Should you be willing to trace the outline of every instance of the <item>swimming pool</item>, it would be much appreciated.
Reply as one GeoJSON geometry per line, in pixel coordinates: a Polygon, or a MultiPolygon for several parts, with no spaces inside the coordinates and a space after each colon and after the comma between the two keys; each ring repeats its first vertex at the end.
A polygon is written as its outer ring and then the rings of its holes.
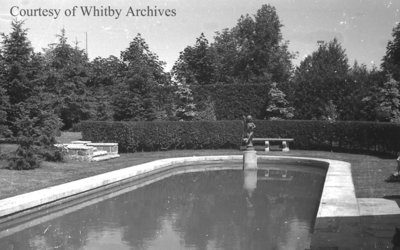
{"type": "Polygon", "coordinates": [[[241,163],[236,161],[223,164],[187,165],[135,180],[123,187],[117,187],[101,195],[83,199],[72,206],[59,207],[43,211],[38,215],[31,215],[32,219],[9,225],[0,232],[0,249],[171,249],[307,249],[310,244],[310,236],[318,209],[326,172],[326,168],[293,164],[262,163],[257,171],[241,171],[241,163]]]}

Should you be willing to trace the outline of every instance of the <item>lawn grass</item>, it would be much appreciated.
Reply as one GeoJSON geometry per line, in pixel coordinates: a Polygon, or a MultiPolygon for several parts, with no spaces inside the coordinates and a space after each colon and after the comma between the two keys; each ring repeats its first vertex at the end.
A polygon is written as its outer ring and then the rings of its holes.
{"type": "MultiPolygon", "coordinates": [[[[18,171],[14,170],[0,169],[0,199],[9,197],[55,185],[56,185],[107,172],[163,158],[191,156],[218,155],[232,155],[243,154],[238,150],[178,150],[174,151],[152,152],[142,152],[127,154],[121,154],[120,158],[99,162],[72,162],[62,163],[44,162],[41,168],[32,170],[18,171]]],[[[396,169],[396,163],[395,159],[385,159],[374,156],[318,151],[307,151],[293,150],[287,153],[279,152],[258,152],[258,154],[281,155],[323,158],[346,161],[352,164],[353,179],[356,191],[357,198],[378,198],[388,196],[395,196],[399,195],[400,183],[387,183],[383,181],[396,169]]]]}

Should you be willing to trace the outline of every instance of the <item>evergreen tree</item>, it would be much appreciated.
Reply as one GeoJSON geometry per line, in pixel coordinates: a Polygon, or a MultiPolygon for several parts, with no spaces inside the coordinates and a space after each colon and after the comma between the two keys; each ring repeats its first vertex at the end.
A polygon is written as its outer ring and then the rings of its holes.
{"type": "MultiPolygon", "coordinates": [[[[101,121],[108,121],[113,120],[113,111],[111,103],[112,103],[112,94],[117,91],[116,90],[112,90],[111,86],[106,87],[106,86],[101,85],[96,88],[91,88],[90,91],[88,90],[89,95],[92,95],[92,99],[93,101],[91,104],[92,109],[94,110],[94,114],[93,118],[96,120],[101,121]]],[[[114,88],[116,87],[115,85],[114,88]]]]}
{"type": "Polygon", "coordinates": [[[41,85],[40,75],[43,69],[43,61],[41,55],[34,53],[27,36],[27,30],[23,28],[23,21],[13,21],[11,25],[12,29],[9,35],[2,35],[3,39],[1,44],[1,48],[0,93],[1,104],[0,113],[0,125],[2,132],[7,131],[7,127],[11,129],[12,133],[19,145],[16,153],[9,158],[9,167],[15,169],[31,169],[39,166],[42,159],[49,160],[60,160],[61,156],[54,147],[54,136],[60,125],[58,118],[53,112],[53,108],[47,105],[48,98],[41,85]],[[4,127],[4,117],[7,112],[7,123],[4,127]]]}
{"type": "Polygon", "coordinates": [[[120,85],[119,94],[115,95],[113,99],[114,113],[114,120],[123,120],[127,121],[132,120],[138,121],[143,120],[151,121],[156,119],[156,112],[154,103],[155,101],[153,95],[154,86],[155,82],[151,82],[151,76],[145,71],[134,75],[127,80],[121,87],[120,85]]]}
{"type": "Polygon", "coordinates": [[[123,82],[120,83],[118,87],[118,92],[113,97],[114,119],[119,120],[152,120],[157,119],[155,93],[157,87],[170,85],[169,75],[165,73],[163,69],[165,62],[159,60],[157,55],[150,50],[147,44],[139,33],[133,40],[125,51],[121,52],[121,61],[125,64],[126,69],[123,73],[123,82]]]}
{"type": "Polygon", "coordinates": [[[0,89],[0,138],[2,138],[7,137],[11,135],[11,132],[8,126],[7,117],[7,112],[9,108],[9,99],[7,95],[6,96],[6,91],[1,86],[0,89]]]}
{"type": "Polygon", "coordinates": [[[181,85],[175,93],[177,96],[178,103],[177,101],[176,118],[177,116],[179,120],[188,121],[193,120],[195,119],[197,115],[196,106],[193,101],[195,101],[194,100],[191,89],[187,86],[183,86],[181,85]]]}
{"type": "Polygon", "coordinates": [[[1,70],[0,68],[2,88],[5,88],[10,99],[11,105],[25,100],[30,95],[31,83],[31,78],[28,73],[30,68],[31,57],[33,56],[33,49],[30,42],[27,37],[27,29],[23,28],[24,21],[13,20],[11,24],[11,33],[8,35],[2,34],[1,51],[1,70]]]}
{"type": "Polygon", "coordinates": [[[18,141],[20,145],[16,152],[10,159],[8,168],[18,170],[38,168],[42,160],[55,161],[59,161],[63,159],[60,150],[54,146],[56,133],[58,132],[62,124],[61,121],[52,109],[52,100],[54,97],[47,93],[41,92],[36,90],[34,95],[23,102],[17,104],[19,110],[21,110],[21,116],[17,117],[14,126],[16,128],[18,141]]]}
{"type": "Polygon", "coordinates": [[[123,75],[126,70],[126,66],[118,57],[110,56],[107,58],[96,57],[93,61],[89,63],[89,76],[88,80],[86,84],[88,95],[92,96],[92,101],[90,104],[91,108],[94,112],[94,119],[103,121],[104,120],[113,120],[113,109],[111,105],[113,96],[118,93],[118,85],[124,80],[123,75]]]}
{"type": "Polygon", "coordinates": [[[125,64],[127,68],[124,77],[128,78],[139,73],[146,71],[146,73],[156,84],[161,85],[170,85],[170,80],[169,82],[168,75],[164,71],[165,62],[161,61],[157,55],[149,49],[149,47],[145,40],[141,36],[141,34],[137,34],[137,35],[129,45],[129,46],[126,50],[121,52],[121,61],[125,64]]]}
{"type": "Polygon", "coordinates": [[[381,66],[385,74],[391,74],[394,79],[398,81],[399,79],[400,81],[400,23],[395,27],[394,27],[392,32],[393,40],[389,41],[386,48],[386,53],[384,57],[383,58],[381,66]]]}
{"type": "Polygon", "coordinates": [[[88,59],[86,53],[76,46],[75,48],[68,44],[64,29],[62,29],[61,34],[57,35],[59,41],[55,44],[51,44],[49,49],[45,50],[46,69],[42,78],[46,91],[55,94],[57,97],[57,101],[55,104],[55,109],[56,113],[62,120],[64,124],[63,128],[68,129],[80,121],[88,119],[93,115],[90,105],[90,98],[87,93],[86,84],[89,78],[88,69],[88,59]]]}
{"type": "Polygon", "coordinates": [[[122,61],[118,58],[114,56],[109,56],[108,58],[104,58],[98,57],[91,61],[89,65],[89,78],[86,86],[92,87],[94,89],[101,86],[105,87],[110,86],[110,91],[116,85],[121,82],[124,72],[126,71],[125,66],[122,61]]]}
{"type": "Polygon", "coordinates": [[[267,119],[272,120],[285,119],[289,119],[293,118],[294,114],[293,116],[294,108],[289,106],[289,102],[285,99],[286,95],[278,88],[276,83],[273,83],[269,92],[268,93],[268,101],[266,111],[267,119]]]}

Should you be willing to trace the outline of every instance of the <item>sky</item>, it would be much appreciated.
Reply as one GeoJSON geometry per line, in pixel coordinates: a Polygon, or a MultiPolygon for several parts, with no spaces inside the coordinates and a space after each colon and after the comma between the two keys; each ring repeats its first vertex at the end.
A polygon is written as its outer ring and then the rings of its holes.
{"type": "Polygon", "coordinates": [[[275,7],[281,22],[283,39],[289,41],[289,51],[299,53],[293,64],[298,65],[305,57],[317,49],[317,41],[329,41],[336,37],[345,49],[351,66],[355,60],[370,67],[375,66],[379,67],[386,50],[387,43],[392,37],[392,30],[400,21],[400,0],[394,0],[250,0],[60,0],[0,0],[0,32],[7,34],[10,32],[10,21],[16,18],[25,20],[25,27],[29,29],[28,36],[36,52],[40,52],[50,44],[57,41],[56,35],[64,27],[70,43],[79,42],[79,46],[84,49],[87,41],[89,58],[115,56],[119,57],[122,52],[139,32],[148,44],[151,51],[155,52],[161,60],[166,62],[166,71],[170,70],[181,52],[186,46],[195,44],[196,39],[203,32],[209,41],[212,42],[216,32],[226,28],[234,27],[241,15],[254,15],[263,4],[269,4],[275,7]],[[93,12],[88,16],[82,12],[82,8],[95,8],[104,11],[97,16],[93,12]],[[147,8],[164,15],[146,16],[147,8]]]}

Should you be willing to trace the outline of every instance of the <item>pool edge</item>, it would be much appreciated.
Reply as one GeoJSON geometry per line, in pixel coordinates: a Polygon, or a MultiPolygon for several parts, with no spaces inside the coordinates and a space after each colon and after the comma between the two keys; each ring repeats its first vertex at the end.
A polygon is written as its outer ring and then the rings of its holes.
{"type": "MultiPolygon", "coordinates": [[[[107,185],[157,170],[179,164],[207,161],[236,160],[242,160],[242,155],[231,155],[227,156],[201,156],[170,158],[157,160],[133,166],[70,182],[0,200],[0,217],[4,217],[46,204],[52,203],[61,199],[79,194],[107,185]]],[[[265,160],[296,160],[302,162],[306,161],[316,163],[322,167],[328,164],[327,172],[318,210],[316,224],[318,230],[318,218],[341,217],[352,216],[359,216],[359,210],[352,178],[350,163],[340,161],[318,158],[286,156],[277,156],[259,155],[258,158],[265,160]],[[325,163],[320,165],[319,163],[325,163]]]]}

